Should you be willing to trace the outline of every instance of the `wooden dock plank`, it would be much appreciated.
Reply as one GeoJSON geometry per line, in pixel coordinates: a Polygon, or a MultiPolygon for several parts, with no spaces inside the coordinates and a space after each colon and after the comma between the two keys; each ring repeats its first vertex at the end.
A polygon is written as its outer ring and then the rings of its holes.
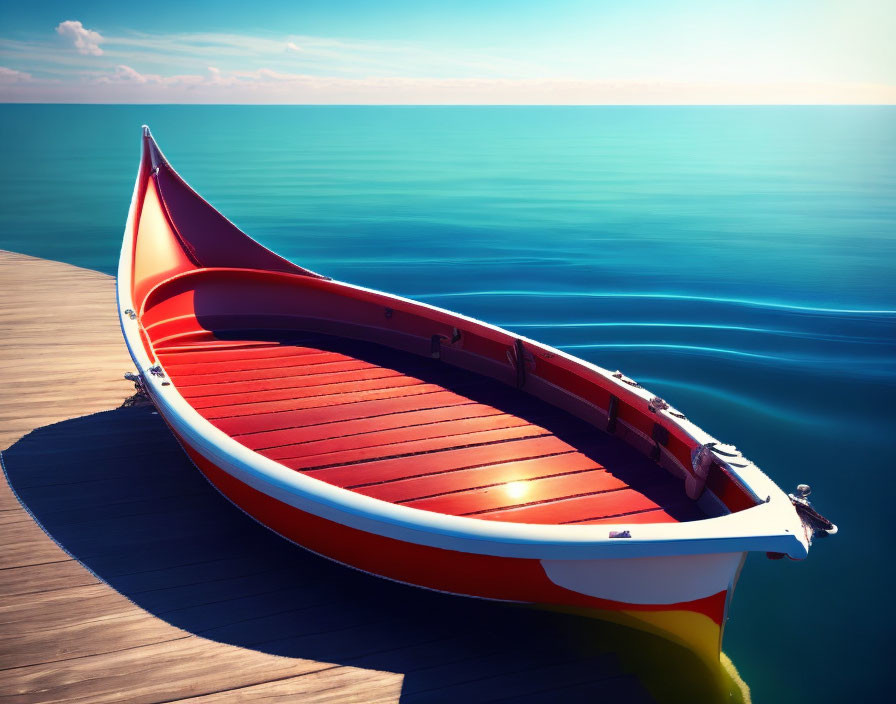
{"type": "MultiPolygon", "coordinates": [[[[132,647],[105,654],[67,660],[48,666],[34,666],[0,673],[0,691],[10,691],[18,702],[72,702],[97,703],[126,701],[132,704],[148,704],[165,701],[176,701],[204,695],[219,695],[261,683],[333,668],[332,664],[273,657],[266,654],[213,642],[196,636],[184,635],[175,640],[168,640],[140,647],[132,647]]],[[[302,691],[299,686],[291,691],[294,695],[302,691]]]]}
{"type": "MultiPolygon", "coordinates": [[[[402,678],[394,673],[343,667],[316,670],[307,674],[278,681],[270,681],[244,688],[238,692],[243,701],[289,701],[299,686],[302,692],[302,701],[314,704],[337,704],[345,702],[363,702],[367,704],[383,704],[397,701],[401,698],[402,678]]],[[[207,704],[219,700],[219,695],[213,694],[182,700],[194,704],[207,704]]]]}
{"type": "MultiPolygon", "coordinates": [[[[37,565],[24,566],[11,569],[0,570],[0,594],[4,594],[4,599],[15,596],[61,589],[66,589],[100,583],[99,579],[86,570],[76,561],[72,557],[61,561],[37,565]]],[[[27,520],[32,520],[26,513],[27,520]]]]}
{"type": "Polygon", "coordinates": [[[161,421],[150,408],[116,409],[132,390],[120,375],[131,368],[114,313],[114,281],[107,276],[67,265],[0,251],[0,445],[5,473],[29,511],[24,509],[6,482],[0,484],[0,699],[12,702],[107,702],[242,701],[363,702],[492,701],[498,687],[525,701],[552,701],[553,676],[560,672],[567,681],[555,684],[606,701],[643,701],[644,687],[605,656],[607,644],[582,646],[592,628],[580,619],[434,594],[373,578],[321,560],[270,534],[224,501],[189,463],[161,421]],[[623,693],[612,700],[599,694],[623,693]]]}
{"type": "MultiPolygon", "coordinates": [[[[4,548],[0,552],[0,571],[12,568],[43,564],[65,560],[68,556],[59,546],[52,542],[32,519],[11,524],[3,527],[4,548]]],[[[19,515],[28,516],[23,509],[19,515]]]]}

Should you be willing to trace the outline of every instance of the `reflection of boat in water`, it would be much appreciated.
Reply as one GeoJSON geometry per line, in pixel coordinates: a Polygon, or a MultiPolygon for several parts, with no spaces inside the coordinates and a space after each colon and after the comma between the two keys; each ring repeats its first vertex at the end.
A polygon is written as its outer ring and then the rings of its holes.
{"type": "Polygon", "coordinates": [[[274,531],[319,554],[376,575],[449,593],[581,611],[652,631],[683,644],[710,662],[718,660],[723,623],[738,573],[749,550],[805,558],[814,530],[834,529],[802,500],[789,497],[731,446],[723,446],[630,379],[480,321],[395,296],[334,281],[287,262],[249,238],[204,201],[171,168],[145,128],[142,157],[120,258],[118,292],[122,329],[145,390],[199,469],[232,502],[274,531]]]}

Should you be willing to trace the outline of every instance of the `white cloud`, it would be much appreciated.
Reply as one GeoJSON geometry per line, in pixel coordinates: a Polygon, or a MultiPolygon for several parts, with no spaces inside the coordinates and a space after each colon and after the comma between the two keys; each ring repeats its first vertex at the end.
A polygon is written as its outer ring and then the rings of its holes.
{"type": "MultiPolygon", "coordinates": [[[[225,76],[220,69],[214,66],[208,66],[207,69],[209,74],[206,83],[210,86],[223,86],[232,84],[236,80],[231,76],[225,76]]],[[[196,76],[200,85],[203,82],[204,78],[200,76],[196,76]]]]}
{"type": "Polygon", "coordinates": [[[286,47],[286,51],[299,52],[303,52],[302,48],[294,42],[288,41],[286,47]]]}
{"type": "Polygon", "coordinates": [[[145,76],[134,69],[126,65],[117,65],[115,71],[115,75],[111,80],[128,82],[145,83],[156,77],[152,76],[145,76]]]}
{"type": "Polygon", "coordinates": [[[253,71],[236,71],[232,72],[233,76],[243,79],[252,80],[291,81],[307,77],[303,75],[279,72],[268,68],[261,68],[253,71]]]}
{"type": "Polygon", "coordinates": [[[110,74],[93,75],[92,83],[102,85],[115,84],[117,91],[127,86],[143,91],[147,96],[151,93],[163,95],[170,89],[179,89],[184,88],[191,90],[197,87],[205,87],[210,88],[233,84],[237,79],[231,76],[227,77],[223,76],[220,70],[215,67],[208,67],[208,75],[182,74],[167,76],[151,73],[142,73],[127,65],[122,64],[115,67],[114,72],[110,74]]]}
{"type": "Polygon", "coordinates": [[[105,40],[98,32],[85,28],[80,21],[71,20],[67,20],[62,22],[56,27],[56,31],[59,35],[72,40],[75,47],[79,53],[87,55],[93,55],[98,56],[103,54],[103,50],[98,45],[105,40]]]}
{"type": "Polygon", "coordinates": [[[0,83],[15,83],[29,81],[32,79],[31,74],[0,66],[0,83]]]}

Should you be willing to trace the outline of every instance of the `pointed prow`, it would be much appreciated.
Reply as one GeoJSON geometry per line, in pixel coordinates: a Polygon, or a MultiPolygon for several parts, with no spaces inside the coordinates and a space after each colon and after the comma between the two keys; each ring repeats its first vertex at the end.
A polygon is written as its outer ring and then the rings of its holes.
{"type": "Polygon", "coordinates": [[[319,275],[295,265],[267,249],[243,232],[194,191],[171,166],[160,150],[148,126],[142,125],[141,176],[138,183],[139,208],[135,226],[133,256],[133,300],[138,309],[151,289],[171,277],[188,271],[215,268],[234,268],[281,272],[315,277],[319,275]]]}
{"type": "Polygon", "coordinates": [[[150,129],[148,125],[143,125],[142,130],[144,141],[144,153],[148,159],[151,168],[154,173],[163,163],[167,165],[167,161],[158,146],[153,137],[150,129]]]}

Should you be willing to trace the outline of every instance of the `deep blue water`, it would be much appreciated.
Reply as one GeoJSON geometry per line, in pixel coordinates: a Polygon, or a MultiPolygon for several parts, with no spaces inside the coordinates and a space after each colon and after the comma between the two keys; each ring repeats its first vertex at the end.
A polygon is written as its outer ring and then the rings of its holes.
{"type": "Polygon", "coordinates": [[[626,373],[667,399],[712,434],[737,446],[786,489],[808,481],[817,507],[841,526],[840,535],[817,544],[806,562],[770,561],[761,555],[750,556],[735,597],[724,645],[759,702],[835,702],[880,696],[894,651],[892,581],[896,377],[896,107],[693,108],[41,106],[0,105],[0,247],[113,273],[139,154],[139,125],[147,122],[172,163],[196,189],[256,239],[303,266],[349,281],[409,296],[488,320],[626,373]]]}

